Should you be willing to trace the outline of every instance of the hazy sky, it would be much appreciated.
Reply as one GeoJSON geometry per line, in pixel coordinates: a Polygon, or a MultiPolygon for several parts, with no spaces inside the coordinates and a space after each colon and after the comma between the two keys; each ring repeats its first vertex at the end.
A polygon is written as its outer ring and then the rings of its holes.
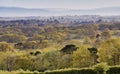
{"type": "Polygon", "coordinates": [[[118,7],[119,6],[120,8],[120,0],[0,0],[0,6],[6,6],[13,7],[17,7],[32,8],[62,8],[77,9],[90,9],[94,8],[109,7],[118,7]]]}

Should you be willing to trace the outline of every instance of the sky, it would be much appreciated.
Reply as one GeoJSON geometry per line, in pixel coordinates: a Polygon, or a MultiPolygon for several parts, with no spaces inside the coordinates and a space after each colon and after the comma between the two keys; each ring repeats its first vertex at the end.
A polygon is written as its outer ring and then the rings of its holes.
{"type": "Polygon", "coordinates": [[[92,9],[96,8],[111,7],[120,7],[120,0],[0,0],[0,6],[4,7],[2,6],[9,7],[17,7],[32,8],[58,8],[73,9],[92,9]]]}

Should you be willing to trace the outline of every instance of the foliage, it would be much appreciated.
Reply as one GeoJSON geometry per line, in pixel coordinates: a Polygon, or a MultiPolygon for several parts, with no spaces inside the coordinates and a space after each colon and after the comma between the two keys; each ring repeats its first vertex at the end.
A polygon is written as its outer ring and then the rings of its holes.
{"type": "Polygon", "coordinates": [[[100,63],[94,66],[93,67],[95,71],[99,74],[106,74],[106,72],[109,68],[107,64],[105,63],[100,63]]]}
{"type": "Polygon", "coordinates": [[[113,66],[109,67],[109,70],[107,72],[107,74],[119,74],[120,72],[120,66],[113,66]]]}
{"type": "MultiPolygon", "coordinates": [[[[120,38],[118,38],[120,35],[120,30],[119,22],[115,22],[111,23],[107,22],[95,23],[91,24],[87,23],[87,25],[83,24],[78,23],[80,22],[75,21],[67,22],[60,24],[58,20],[54,21],[46,20],[47,21],[38,20],[26,20],[6,21],[2,21],[1,19],[0,24],[0,70],[14,71],[15,70],[21,69],[25,71],[27,70],[34,71],[38,71],[43,72],[47,70],[51,70],[69,68],[78,68],[90,67],[94,65],[97,61],[102,62],[108,63],[108,65],[120,65],[120,38]],[[60,50],[66,46],[71,44],[74,44],[73,47],[67,48],[66,53],[61,53],[60,50]],[[88,48],[93,48],[91,49],[96,51],[91,51],[89,52],[88,48]]],[[[105,70],[106,66],[105,64],[96,65],[95,70],[100,71],[100,70],[104,71],[108,71],[106,69],[105,70]]],[[[108,70],[109,73],[118,71],[120,69],[117,67],[110,67],[110,70],[108,70]]],[[[68,71],[67,70],[63,71],[67,73],[72,72],[76,72],[76,69],[75,71],[72,69],[68,71]]],[[[87,69],[80,69],[80,72],[86,72],[87,69]]],[[[59,72],[57,71],[52,71],[57,73],[59,72]]],[[[78,69],[77,69],[77,73],[78,71],[79,73],[78,69]]],[[[48,73],[50,72],[45,72],[48,73]]]]}
{"type": "Polygon", "coordinates": [[[3,35],[0,37],[0,41],[5,41],[9,43],[14,43],[21,42],[26,40],[26,36],[22,35],[18,36],[20,35],[14,34],[5,34],[7,35],[3,35]]]}
{"type": "Polygon", "coordinates": [[[93,58],[91,57],[89,52],[87,48],[89,48],[89,46],[87,45],[83,45],[79,46],[79,47],[77,51],[74,51],[73,55],[72,53],[72,63],[73,67],[78,67],[76,68],[83,67],[87,67],[92,65],[93,63],[93,58]]]}
{"type": "Polygon", "coordinates": [[[0,42],[0,51],[5,52],[10,51],[14,51],[14,50],[12,46],[13,45],[8,44],[10,43],[4,42],[0,42]]]}
{"type": "Polygon", "coordinates": [[[120,39],[118,38],[113,38],[115,39],[110,39],[105,41],[100,44],[98,49],[99,61],[102,62],[108,62],[109,65],[116,65],[119,63],[115,63],[119,61],[118,57],[115,57],[120,54],[119,52],[120,50],[120,39]]]}
{"type": "Polygon", "coordinates": [[[120,72],[120,66],[106,66],[104,62],[104,66],[103,63],[101,63],[102,65],[102,67],[99,63],[97,66],[97,70],[96,72],[96,70],[95,66],[96,66],[95,64],[94,68],[74,68],[64,69],[50,70],[43,72],[34,71],[24,70],[20,69],[15,71],[9,71],[11,72],[7,71],[0,71],[0,74],[105,74],[105,73],[101,73],[103,72],[98,73],[97,71],[101,71],[104,71],[102,70],[106,71],[106,73],[106,74],[115,74],[119,74],[120,72]],[[105,65],[107,68],[108,69],[105,69],[105,65]]]}
{"type": "Polygon", "coordinates": [[[96,74],[96,72],[92,69],[87,68],[85,69],[76,69],[72,68],[74,69],[63,69],[59,70],[49,71],[45,72],[45,74],[96,74]]]}

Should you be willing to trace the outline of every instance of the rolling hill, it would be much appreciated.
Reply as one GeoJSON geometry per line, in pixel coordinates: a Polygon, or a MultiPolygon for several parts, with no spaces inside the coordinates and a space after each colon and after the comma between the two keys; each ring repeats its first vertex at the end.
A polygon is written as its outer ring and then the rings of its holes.
{"type": "Polygon", "coordinates": [[[103,8],[89,9],[84,10],[82,9],[65,9],[57,8],[59,9],[55,8],[38,8],[40,9],[32,8],[27,8],[13,7],[0,7],[0,17],[18,17],[23,16],[21,17],[26,16],[56,16],[71,15],[120,15],[120,7],[109,7],[103,8]]]}

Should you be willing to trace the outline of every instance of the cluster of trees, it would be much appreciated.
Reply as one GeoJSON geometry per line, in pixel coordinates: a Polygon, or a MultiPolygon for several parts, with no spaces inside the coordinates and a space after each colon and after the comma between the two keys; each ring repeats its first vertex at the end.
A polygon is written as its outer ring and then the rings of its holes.
{"type": "MultiPolygon", "coordinates": [[[[40,71],[51,70],[57,69],[72,68],[77,68],[90,67],[98,63],[105,62],[109,64],[110,65],[120,65],[120,47],[120,39],[118,38],[114,38],[116,39],[111,39],[104,41],[100,42],[100,44],[95,48],[91,47],[91,45],[85,44],[79,44],[79,46],[73,45],[67,45],[61,49],[59,50],[53,50],[45,52],[41,50],[27,51],[29,52],[23,51],[19,51],[15,49],[13,51],[13,48],[8,43],[2,42],[0,44],[0,50],[1,48],[0,57],[1,55],[0,68],[2,70],[8,70],[8,71],[21,69],[25,70],[29,70],[33,71],[36,70],[40,71]],[[96,57],[97,55],[97,59],[96,57]]],[[[49,48],[48,50],[50,50],[49,48]]]]}
{"type": "MultiPolygon", "coordinates": [[[[10,43],[20,43],[24,44],[28,43],[28,44],[32,42],[34,46],[34,44],[37,45],[45,43],[50,44],[51,44],[50,46],[54,45],[55,44],[62,44],[67,43],[71,40],[82,40],[84,39],[86,44],[87,42],[88,44],[92,42],[96,39],[96,34],[100,33],[102,38],[102,40],[104,40],[109,39],[112,35],[116,36],[116,37],[120,35],[119,30],[119,26],[114,23],[114,25],[109,23],[105,24],[107,23],[87,25],[76,24],[74,27],[74,25],[70,26],[67,26],[63,24],[57,24],[53,26],[54,25],[38,26],[34,24],[33,25],[29,25],[29,22],[28,25],[24,25],[24,24],[22,25],[18,23],[16,23],[17,21],[14,22],[13,20],[12,24],[13,22],[14,24],[13,26],[9,26],[9,24],[11,24],[11,22],[8,23],[6,20],[6,22],[4,21],[5,24],[7,22],[8,25],[5,27],[3,28],[4,25],[1,25],[0,30],[0,42],[4,41],[10,43]],[[108,28],[105,28],[104,30],[104,26],[106,26],[106,24],[108,28]],[[109,27],[112,26],[114,27],[109,27]]],[[[41,45],[42,47],[39,48],[43,48],[45,47],[44,46],[45,45],[41,45]]],[[[46,48],[47,46],[46,44],[45,46],[46,48]]],[[[28,48],[26,47],[27,48],[22,48],[24,49],[28,48]]]]}
{"type": "MultiPolygon", "coordinates": [[[[120,30],[119,29],[118,23],[100,23],[85,25],[78,24],[70,26],[60,24],[56,24],[43,26],[38,25],[34,23],[29,25],[28,20],[27,21],[26,19],[27,23],[22,23],[22,26],[19,21],[17,24],[17,21],[9,22],[4,26],[5,25],[0,25],[0,58],[1,56],[0,65],[0,69],[3,70],[8,70],[8,71],[21,69],[26,70],[28,70],[27,69],[32,71],[36,70],[40,71],[57,69],[70,68],[74,68],[89,67],[97,63],[103,62],[107,62],[110,65],[120,65],[120,38],[118,38],[120,30]],[[14,24],[14,25],[11,24],[15,23],[14,24]]],[[[4,23],[6,23],[5,20],[4,23]]]]}

